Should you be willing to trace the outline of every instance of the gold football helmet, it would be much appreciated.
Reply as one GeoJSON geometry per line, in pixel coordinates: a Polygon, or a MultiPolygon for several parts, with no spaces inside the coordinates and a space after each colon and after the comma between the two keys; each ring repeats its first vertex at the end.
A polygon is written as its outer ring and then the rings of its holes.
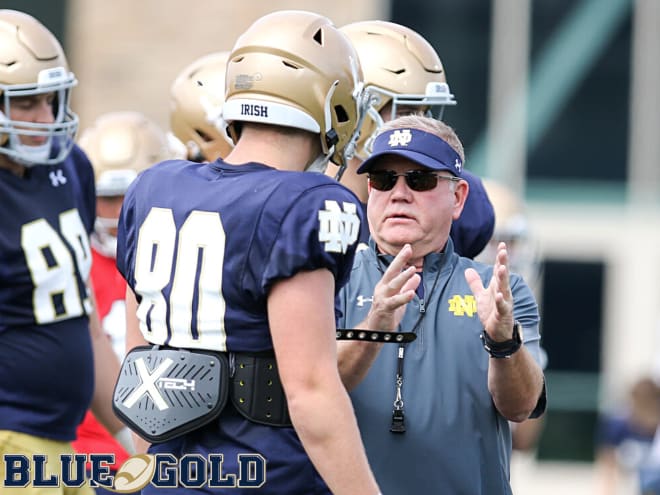
{"type": "Polygon", "coordinates": [[[257,19],[238,39],[231,53],[227,69],[227,91],[223,114],[233,139],[237,136],[232,122],[239,121],[259,122],[303,129],[320,135],[322,154],[307,170],[323,171],[329,159],[343,164],[345,148],[354,141],[359,121],[363,112],[362,73],[357,55],[349,40],[325,16],[303,11],[278,11],[257,19]]]}
{"type": "Polygon", "coordinates": [[[46,27],[30,15],[14,10],[0,9],[0,152],[16,162],[26,166],[41,164],[47,165],[61,162],[70,152],[78,126],[78,116],[69,108],[70,89],[77,84],[74,74],[69,71],[67,62],[60,43],[46,27]],[[44,93],[54,93],[53,108],[54,123],[30,122],[13,120],[11,108],[15,98],[35,95],[44,93]],[[37,146],[29,146],[21,143],[21,136],[43,136],[47,138],[44,144],[37,146]]]}
{"type": "Polygon", "coordinates": [[[206,55],[196,60],[184,69],[176,78],[171,88],[170,128],[175,137],[185,145],[190,159],[196,161],[213,161],[219,158],[224,158],[233,148],[229,140],[221,116],[225,93],[225,80],[226,68],[229,52],[224,51],[206,55]]]}
{"type": "MultiPolygon", "coordinates": [[[[169,145],[166,134],[163,130],[141,113],[129,111],[107,113],[97,118],[93,125],[84,131],[79,140],[79,145],[85,152],[94,167],[97,197],[105,197],[123,196],[139,172],[161,161],[172,158],[174,154],[169,145]]],[[[116,250],[116,238],[117,218],[106,218],[97,216],[92,239],[93,247],[105,255],[114,257],[116,250]]]]}
{"type": "Polygon", "coordinates": [[[119,196],[124,194],[139,172],[161,161],[172,158],[173,154],[170,149],[165,132],[140,112],[125,111],[123,112],[111,112],[98,117],[91,127],[85,130],[80,137],[79,144],[91,161],[95,172],[97,196],[119,196]]]}
{"type": "Polygon", "coordinates": [[[439,119],[442,115],[443,106],[456,104],[454,96],[450,91],[442,63],[438,55],[429,42],[410,28],[391,22],[374,20],[357,22],[344,26],[340,30],[349,37],[359,55],[364,77],[365,92],[369,100],[369,109],[360,130],[360,136],[357,142],[356,155],[365,160],[369,155],[378,128],[384,123],[379,111],[391,103],[391,115],[388,120],[395,118],[405,106],[408,111],[421,112],[439,119]]]}

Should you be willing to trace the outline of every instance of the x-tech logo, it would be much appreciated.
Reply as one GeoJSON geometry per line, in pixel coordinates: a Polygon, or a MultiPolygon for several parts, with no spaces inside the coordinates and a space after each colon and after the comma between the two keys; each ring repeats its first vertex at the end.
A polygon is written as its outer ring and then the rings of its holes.
{"type": "Polygon", "coordinates": [[[159,379],[170,367],[173,363],[173,360],[169,358],[164,359],[162,363],[151,373],[149,371],[143,358],[140,357],[134,361],[141,381],[141,384],[124,400],[123,405],[129,409],[138,402],[145,394],[149,395],[154,403],[161,411],[169,408],[158,389],[156,384],[159,379]]]}

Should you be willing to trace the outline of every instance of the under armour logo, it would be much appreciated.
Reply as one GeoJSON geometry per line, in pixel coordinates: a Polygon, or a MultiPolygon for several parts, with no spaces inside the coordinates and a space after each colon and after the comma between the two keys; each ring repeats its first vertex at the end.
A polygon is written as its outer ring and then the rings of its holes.
{"type": "Polygon", "coordinates": [[[460,172],[462,168],[462,164],[460,160],[456,158],[454,166],[457,171],[460,172]]]}
{"type": "Polygon", "coordinates": [[[54,187],[58,187],[60,185],[66,184],[67,183],[67,179],[63,174],[63,173],[62,169],[57,169],[57,171],[52,171],[49,173],[49,177],[53,186],[54,187]]]}
{"type": "Polygon", "coordinates": [[[356,299],[357,299],[357,306],[359,307],[363,307],[365,303],[372,303],[373,301],[373,297],[366,297],[362,295],[358,295],[356,299]]]}
{"type": "Polygon", "coordinates": [[[161,411],[169,408],[162,396],[156,385],[159,379],[170,367],[173,363],[173,360],[169,358],[164,359],[162,363],[151,373],[149,371],[142,357],[135,360],[136,369],[142,383],[124,400],[123,405],[127,408],[131,408],[146,394],[150,397],[156,406],[161,411]]]}
{"type": "Polygon", "coordinates": [[[356,242],[359,234],[360,220],[357,214],[357,208],[356,204],[348,202],[343,202],[343,212],[336,200],[326,200],[325,203],[326,210],[319,210],[318,217],[320,223],[319,230],[319,241],[325,244],[324,248],[326,252],[346,253],[348,247],[356,242]]]}
{"type": "Polygon", "coordinates": [[[399,146],[407,146],[411,142],[412,138],[412,133],[408,128],[403,130],[396,130],[390,134],[388,143],[390,147],[399,146]]]}

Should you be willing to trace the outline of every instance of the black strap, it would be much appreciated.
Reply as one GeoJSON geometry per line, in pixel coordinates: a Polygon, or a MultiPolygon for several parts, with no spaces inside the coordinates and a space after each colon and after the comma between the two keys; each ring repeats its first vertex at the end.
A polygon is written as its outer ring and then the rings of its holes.
{"type": "Polygon", "coordinates": [[[257,353],[230,353],[229,363],[231,376],[230,390],[229,394],[235,408],[247,419],[256,423],[277,427],[288,427],[292,426],[288,410],[287,400],[280,381],[276,360],[272,351],[257,353]]]}
{"type": "Polygon", "coordinates": [[[395,343],[399,344],[413,342],[416,338],[416,334],[413,332],[393,332],[372,330],[354,329],[337,329],[336,334],[336,340],[351,340],[377,342],[390,343],[395,343]]]}
{"type": "Polygon", "coordinates": [[[513,354],[519,350],[522,345],[521,326],[519,322],[515,321],[514,323],[512,339],[500,342],[492,340],[484,328],[480,336],[485,350],[494,358],[510,358],[513,354]]]}

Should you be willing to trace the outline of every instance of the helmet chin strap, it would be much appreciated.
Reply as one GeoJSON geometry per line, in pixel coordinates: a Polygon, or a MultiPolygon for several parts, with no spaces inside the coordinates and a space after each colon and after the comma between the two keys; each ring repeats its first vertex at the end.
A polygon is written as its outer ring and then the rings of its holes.
{"type": "Polygon", "coordinates": [[[324,129],[322,129],[321,136],[322,143],[327,149],[326,153],[321,152],[305,169],[306,172],[315,172],[324,173],[327,167],[328,162],[334,153],[338,139],[337,133],[332,127],[331,104],[332,98],[339,83],[338,79],[332,84],[327,93],[324,105],[324,129]]]}
{"type": "Polygon", "coordinates": [[[379,111],[373,107],[369,107],[368,112],[369,116],[372,118],[376,125],[376,126],[372,134],[366,139],[362,152],[363,156],[363,160],[368,158],[371,154],[373,149],[373,144],[380,128],[384,125],[384,121],[379,111]]]}
{"type": "Polygon", "coordinates": [[[329,148],[327,153],[321,153],[305,168],[305,172],[313,172],[324,173],[326,169],[331,156],[333,155],[335,149],[334,145],[329,148]]]}
{"type": "MultiPolygon", "coordinates": [[[[354,96],[358,103],[358,118],[355,131],[341,154],[339,167],[337,172],[334,177],[339,183],[351,159],[355,156],[364,160],[358,153],[358,148],[357,144],[360,136],[360,132],[365,118],[370,109],[372,108],[370,104],[370,95],[360,89],[360,92],[358,96],[354,96]]],[[[380,114],[376,113],[380,119],[380,114]]]]}

